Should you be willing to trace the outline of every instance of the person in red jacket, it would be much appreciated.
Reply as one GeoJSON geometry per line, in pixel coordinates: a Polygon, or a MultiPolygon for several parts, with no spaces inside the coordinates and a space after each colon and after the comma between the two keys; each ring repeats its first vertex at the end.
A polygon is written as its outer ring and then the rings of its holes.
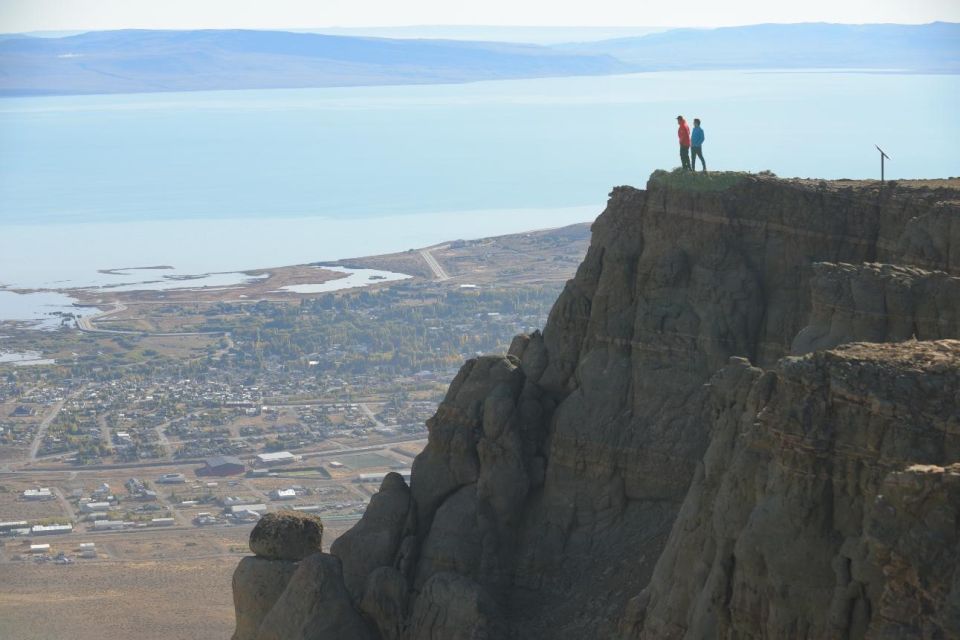
{"type": "Polygon", "coordinates": [[[690,137],[690,129],[683,116],[678,114],[677,118],[678,126],[678,135],[680,147],[680,156],[683,169],[690,169],[690,164],[689,151],[691,142],[690,137]]]}

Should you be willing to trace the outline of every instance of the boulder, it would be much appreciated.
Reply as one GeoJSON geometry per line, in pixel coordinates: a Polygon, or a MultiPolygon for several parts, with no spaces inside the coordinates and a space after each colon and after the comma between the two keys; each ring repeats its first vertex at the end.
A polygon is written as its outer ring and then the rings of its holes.
{"type": "Polygon", "coordinates": [[[322,549],[323,524],[320,518],[313,515],[291,511],[282,511],[265,514],[257,523],[250,534],[249,545],[252,552],[262,558],[278,560],[300,560],[322,549]]]}

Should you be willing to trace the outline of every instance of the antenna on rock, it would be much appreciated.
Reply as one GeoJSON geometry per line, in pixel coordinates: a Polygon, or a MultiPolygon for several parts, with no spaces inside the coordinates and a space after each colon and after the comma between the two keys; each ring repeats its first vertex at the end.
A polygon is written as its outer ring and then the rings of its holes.
{"type": "Polygon", "coordinates": [[[875,146],[881,155],[881,182],[884,182],[884,176],[885,168],[884,163],[885,159],[890,159],[888,155],[877,145],[875,146]]]}

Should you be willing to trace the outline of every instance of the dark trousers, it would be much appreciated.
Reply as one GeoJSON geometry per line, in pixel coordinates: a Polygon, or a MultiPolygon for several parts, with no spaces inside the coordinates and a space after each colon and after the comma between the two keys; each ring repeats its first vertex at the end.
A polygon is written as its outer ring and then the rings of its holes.
{"type": "Polygon", "coordinates": [[[691,146],[691,161],[693,170],[697,169],[696,168],[696,161],[698,156],[700,158],[703,170],[706,171],[706,166],[704,158],[702,152],[702,146],[691,146]]]}
{"type": "Polygon", "coordinates": [[[683,169],[690,169],[689,147],[680,145],[680,157],[683,169]]]}

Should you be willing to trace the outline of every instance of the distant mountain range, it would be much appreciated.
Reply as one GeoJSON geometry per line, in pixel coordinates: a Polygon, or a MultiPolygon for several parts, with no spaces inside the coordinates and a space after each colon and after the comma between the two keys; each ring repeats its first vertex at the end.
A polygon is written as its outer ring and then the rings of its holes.
{"type": "Polygon", "coordinates": [[[419,39],[395,39],[270,31],[220,30],[184,31],[129,30],[96,32],[57,38],[41,38],[19,35],[0,36],[0,96],[117,93],[471,82],[483,80],[626,73],[637,71],[694,69],[833,68],[892,69],[914,72],[960,73],[960,24],[935,23],[927,25],[838,25],[820,24],[762,25],[705,30],[684,29],[627,38],[549,46],[495,42],[419,39]]]}
{"type": "Polygon", "coordinates": [[[816,23],[794,24],[768,24],[707,30],[681,29],[643,36],[584,43],[558,45],[557,49],[572,52],[610,55],[641,70],[723,69],[742,68],[809,68],[892,69],[913,72],[960,73],[960,24],[938,22],[924,25],[849,25],[816,23]]]}
{"type": "Polygon", "coordinates": [[[607,55],[564,51],[535,45],[442,40],[405,40],[281,32],[234,30],[172,31],[127,30],[89,33],[61,38],[6,37],[0,41],[0,95],[23,95],[249,89],[466,82],[481,80],[620,73],[630,71],[631,67],[607,55]]]}

